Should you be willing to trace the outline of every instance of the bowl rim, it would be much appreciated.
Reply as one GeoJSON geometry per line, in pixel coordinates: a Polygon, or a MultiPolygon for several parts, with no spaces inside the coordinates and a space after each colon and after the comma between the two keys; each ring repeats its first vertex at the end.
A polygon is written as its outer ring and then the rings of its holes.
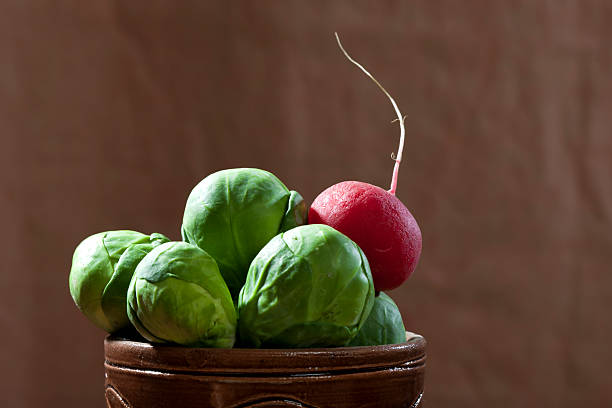
{"type": "Polygon", "coordinates": [[[416,368],[425,365],[426,338],[407,331],[407,342],[376,346],[341,347],[333,348],[268,349],[238,348],[225,349],[217,348],[193,348],[174,345],[154,344],[125,339],[110,335],[104,339],[105,365],[125,368],[187,374],[191,373],[196,374],[228,375],[246,373],[250,375],[257,374],[273,375],[277,374],[316,373],[368,371],[384,369],[393,367],[416,368]]]}

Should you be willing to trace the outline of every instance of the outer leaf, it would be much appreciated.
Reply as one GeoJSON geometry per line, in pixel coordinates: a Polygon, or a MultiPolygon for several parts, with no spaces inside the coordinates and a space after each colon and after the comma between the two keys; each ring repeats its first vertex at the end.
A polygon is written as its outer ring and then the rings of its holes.
{"type": "Polygon", "coordinates": [[[397,306],[389,296],[381,291],[376,298],[371,312],[356,337],[350,342],[349,346],[369,346],[401,343],[406,341],[406,332],[400,312],[397,306]]]}
{"type": "Polygon", "coordinates": [[[279,232],[282,224],[285,220],[287,226],[293,222],[297,223],[305,210],[299,203],[299,195],[293,194],[292,207],[288,208],[291,194],[282,182],[271,173],[260,169],[240,168],[219,171],[208,176],[195,187],[188,198],[183,219],[182,231],[183,239],[200,247],[213,256],[234,298],[236,298],[245,280],[250,263],[262,247],[279,232]]]}
{"type": "Polygon", "coordinates": [[[113,266],[106,250],[103,244],[103,238],[106,233],[98,233],[87,238],[78,245],[73,256],[71,269],[69,279],[69,284],[71,295],[76,305],[89,320],[97,326],[109,332],[114,331],[116,329],[103,312],[101,305],[101,300],[103,291],[113,274],[113,266]]]}
{"type": "Polygon", "coordinates": [[[280,226],[279,232],[284,232],[296,227],[307,223],[307,219],[308,209],[302,196],[296,191],[291,190],[286,210],[280,226]]]}
{"type": "Polygon", "coordinates": [[[150,236],[135,231],[123,230],[99,233],[87,238],[75,249],[69,281],[71,294],[76,304],[93,323],[109,332],[113,332],[130,325],[126,312],[126,293],[133,272],[140,259],[155,246],[169,240],[161,234],[154,233],[150,236]]]}
{"type": "Polygon", "coordinates": [[[246,281],[238,299],[240,337],[243,341],[257,346],[290,347],[335,346],[344,345],[354,337],[370,312],[374,297],[373,283],[369,266],[358,246],[347,237],[327,225],[308,225],[295,228],[277,236],[264,247],[251,264],[246,281]]]}
{"type": "Polygon", "coordinates": [[[171,242],[159,246],[146,255],[138,265],[132,279],[128,292],[128,316],[142,336],[154,342],[173,342],[185,345],[216,347],[231,347],[235,340],[236,314],[229,291],[219,272],[216,262],[209,254],[194,245],[183,242],[171,242]]]}

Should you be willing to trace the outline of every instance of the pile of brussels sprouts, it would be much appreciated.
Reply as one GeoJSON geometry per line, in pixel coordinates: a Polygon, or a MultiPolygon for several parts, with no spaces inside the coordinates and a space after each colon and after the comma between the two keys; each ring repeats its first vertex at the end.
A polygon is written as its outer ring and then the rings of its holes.
{"type": "Polygon", "coordinates": [[[108,332],[139,336],[153,343],[172,343],[195,347],[321,347],[378,345],[405,342],[405,331],[399,311],[392,299],[381,292],[376,297],[370,268],[363,252],[352,240],[329,226],[320,224],[306,225],[307,206],[299,193],[290,190],[273,174],[259,169],[241,168],[216,172],[203,179],[192,191],[187,201],[181,230],[183,241],[173,242],[159,232],[149,235],[127,230],[102,232],[88,237],[80,243],[74,252],[69,280],[70,292],[77,306],[94,324],[108,332]]]}

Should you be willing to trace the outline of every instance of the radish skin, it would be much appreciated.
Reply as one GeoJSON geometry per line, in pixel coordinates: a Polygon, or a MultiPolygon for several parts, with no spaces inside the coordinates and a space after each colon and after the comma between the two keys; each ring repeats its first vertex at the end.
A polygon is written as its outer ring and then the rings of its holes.
{"type": "Polygon", "coordinates": [[[334,185],[323,191],[313,202],[309,210],[308,220],[309,224],[326,224],[348,236],[364,251],[370,265],[376,291],[384,291],[397,288],[414,272],[421,254],[422,240],[420,228],[411,213],[399,199],[380,187],[367,183],[356,181],[346,181],[334,185]]]}

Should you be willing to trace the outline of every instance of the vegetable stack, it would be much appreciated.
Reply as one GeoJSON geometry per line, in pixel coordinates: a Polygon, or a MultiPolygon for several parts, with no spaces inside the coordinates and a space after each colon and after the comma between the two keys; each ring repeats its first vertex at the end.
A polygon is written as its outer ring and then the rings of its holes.
{"type": "Polygon", "coordinates": [[[69,281],[71,294],[77,306],[96,325],[109,332],[129,333],[133,327],[147,341],[206,347],[232,347],[237,343],[245,347],[301,347],[366,346],[401,342],[405,340],[405,330],[399,310],[393,300],[381,291],[396,288],[412,274],[419,260],[421,249],[421,232],[414,217],[395,195],[404,139],[404,120],[394,100],[369,72],[348,55],[337,38],[338,44],[346,56],[374,81],[390,100],[399,120],[401,135],[390,190],[357,181],[341,182],[323,191],[308,209],[300,193],[288,189],[273,173],[253,168],[228,169],[211,174],[195,186],[187,200],[181,231],[183,242],[172,242],[162,234],[147,235],[128,230],[102,232],[86,238],[75,250],[69,281]]]}
{"type": "Polygon", "coordinates": [[[77,306],[94,324],[110,333],[134,331],[151,343],[171,343],[197,347],[233,347],[238,339],[241,347],[318,347],[371,345],[405,341],[405,332],[399,311],[391,299],[382,293],[375,297],[373,278],[366,255],[354,241],[334,228],[321,224],[306,225],[307,208],[300,194],[289,190],[272,173],[258,169],[240,168],[219,171],[208,176],[193,189],[187,201],[182,228],[183,242],[172,242],[162,234],[147,235],[129,230],[101,232],[87,238],[75,249],[69,280],[70,291],[77,306]]]}

